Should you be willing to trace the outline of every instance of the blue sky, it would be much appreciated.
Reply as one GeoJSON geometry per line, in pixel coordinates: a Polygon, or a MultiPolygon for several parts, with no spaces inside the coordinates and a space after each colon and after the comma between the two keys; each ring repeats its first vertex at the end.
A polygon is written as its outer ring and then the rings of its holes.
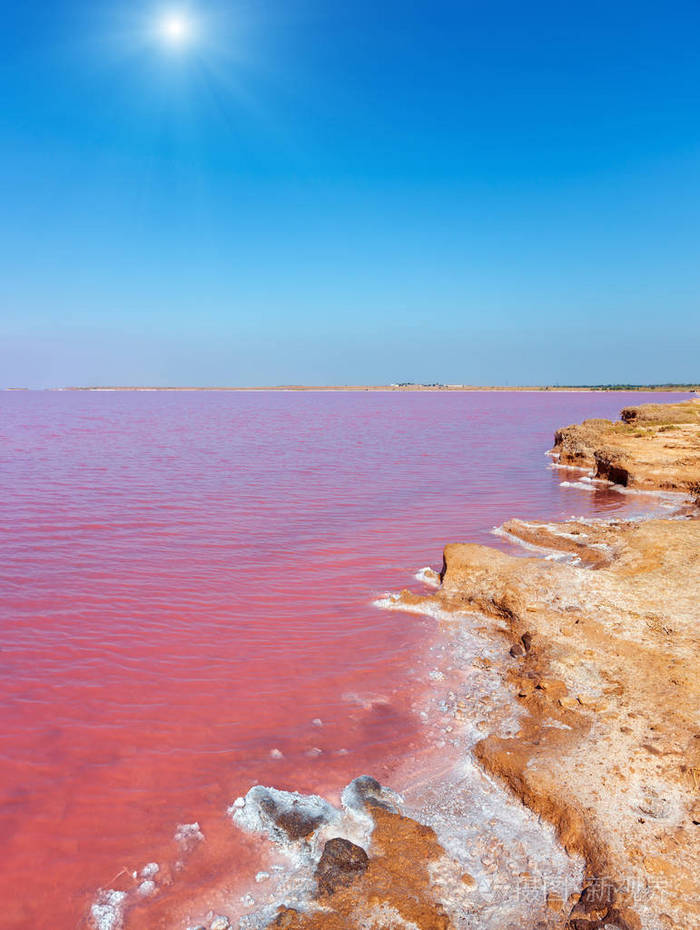
{"type": "Polygon", "coordinates": [[[28,0],[5,9],[0,39],[0,172],[4,221],[0,226],[0,386],[54,386],[72,384],[170,384],[385,383],[400,380],[495,384],[693,381],[700,378],[700,56],[698,3],[598,2],[332,2],[325,0],[166,3],[28,0]],[[171,49],[153,35],[165,11],[185,11],[198,32],[187,48],[171,49]]]}

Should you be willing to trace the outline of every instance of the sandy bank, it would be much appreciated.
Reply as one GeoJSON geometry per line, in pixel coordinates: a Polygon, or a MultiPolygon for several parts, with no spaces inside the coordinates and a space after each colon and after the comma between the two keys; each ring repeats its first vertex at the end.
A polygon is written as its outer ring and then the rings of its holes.
{"type": "MultiPolygon", "coordinates": [[[[477,608],[493,617],[495,633],[502,632],[519,663],[510,680],[528,714],[520,733],[513,739],[486,738],[475,751],[487,769],[503,778],[527,805],[555,824],[566,847],[585,855],[592,890],[573,910],[571,928],[612,926],[654,929],[697,926],[700,865],[697,838],[697,775],[700,770],[700,750],[696,730],[700,694],[697,671],[700,576],[700,523],[696,520],[652,520],[645,523],[588,529],[576,549],[590,552],[595,570],[536,559],[519,559],[476,546],[457,545],[446,548],[443,584],[436,598],[453,606],[477,608]]],[[[550,547],[556,527],[543,527],[542,544],[550,547]]],[[[565,523],[559,529],[568,536],[573,528],[565,523]]],[[[526,535],[531,541],[534,528],[529,524],[526,535]]]]}
{"type": "MultiPolygon", "coordinates": [[[[503,779],[530,808],[555,824],[566,848],[583,854],[587,863],[587,883],[565,926],[572,928],[697,928],[700,924],[700,849],[698,845],[700,750],[697,729],[700,689],[697,672],[700,589],[700,523],[692,507],[683,519],[654,519],[644,522],[541,524],[512,520],[503,529],[528,545],[571,557],[571,562],[513,557],[482,546],[452,545],[445,549],[441,587],[429,600],[445,609],[476,610],[492,618],[493,630],[519,664],[509,677],[527,716],[519,733],[513,739],[485,738],[475,750],[487,770],[503,779]]],[[[626,408],[620,424],[594,420],[558,431],[554,451],[562,463],[591,467],[599,477],[620,478],[625,486],[697,492],[700,487],[700,403],[626,408]]]]}
{"type": "Polygon", "coordinates": [[[631,488],[689,491],[700,490],[700,400],[694,399],[679,404],[647,404],[623,409],[621,421],[615,423],[602,419],[591,420],[556,431],[553,453],[561,464],[590,468],[597,476],[631,488]]]}

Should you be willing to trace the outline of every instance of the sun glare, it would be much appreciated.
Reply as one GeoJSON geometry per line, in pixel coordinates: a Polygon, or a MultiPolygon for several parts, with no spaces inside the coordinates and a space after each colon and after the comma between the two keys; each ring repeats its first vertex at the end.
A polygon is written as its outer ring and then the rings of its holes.
{"type": "Polygon", "coordinates": [[[194,38],[194,26],[191,20],[185,15],[181,13],[170,13],[163,16],[160,21],[158,30],[161,40],[167,45],[173,47],[182,47],[190,43],[194,38]]]}

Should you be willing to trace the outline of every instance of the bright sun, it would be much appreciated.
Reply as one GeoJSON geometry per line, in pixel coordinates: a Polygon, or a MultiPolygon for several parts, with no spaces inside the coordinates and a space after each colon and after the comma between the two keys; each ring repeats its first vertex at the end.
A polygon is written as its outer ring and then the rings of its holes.
{"type": "Polygon", "coordinates": [[[159,33],[163,41],[170,46],[180,47],[189,43],[194,38],[194,30],[192,22],[184,15],[179,13],[171,13],[162,18],[159,25],[159,33]]]}

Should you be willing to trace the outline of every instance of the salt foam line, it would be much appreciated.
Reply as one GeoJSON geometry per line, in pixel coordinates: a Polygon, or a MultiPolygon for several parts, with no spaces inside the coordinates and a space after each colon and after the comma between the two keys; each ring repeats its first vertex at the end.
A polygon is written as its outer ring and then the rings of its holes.
{"type": "Polygon", "coordinates": [[[436,588],[440,588],[440,582],[439,573],[430,567],[423,567],[417,571],[414,577],[419,581],[431,587],[436,588]]]}
{"type": "Polygon", "coordinates": [[[581,560],[575,553],[563,552],[554,548],[526,541],[504,529],[504,526],[492,527],[491,533],[496,536],[506,539],[522,547],[539,555],[546,553],[545,560],[554,561],[576,565],[580,564],[581,560]]]}

